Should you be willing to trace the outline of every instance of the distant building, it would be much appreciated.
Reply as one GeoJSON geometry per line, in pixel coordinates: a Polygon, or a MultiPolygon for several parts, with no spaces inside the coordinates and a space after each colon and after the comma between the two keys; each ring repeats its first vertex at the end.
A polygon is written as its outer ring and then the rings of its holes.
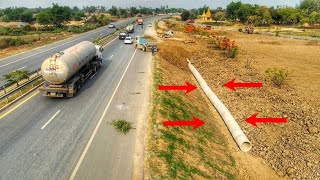
{"type": "Polygon", "coordinates": [[[201,20],[204,21],[211,21],[212,19],[211,15],[211,11],[209,7],[208,8],[207,12],[204,10],[203,14],[201,16],[201,20]]]}

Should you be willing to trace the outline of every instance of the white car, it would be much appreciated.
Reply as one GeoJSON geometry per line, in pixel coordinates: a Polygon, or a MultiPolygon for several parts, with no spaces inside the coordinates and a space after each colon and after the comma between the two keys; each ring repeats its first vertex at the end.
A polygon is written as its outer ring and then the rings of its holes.
{"type": "Polygon", "coordinates": [[[115,24],[111,23],[107,26],[110,28],[115,28],[115,24]]]}
{"type": "Polygon", "coordinates": [[[124,44],[132,44],[133,42],[133,38],[131,37],[126,37],[124,41],[124,44]]]}

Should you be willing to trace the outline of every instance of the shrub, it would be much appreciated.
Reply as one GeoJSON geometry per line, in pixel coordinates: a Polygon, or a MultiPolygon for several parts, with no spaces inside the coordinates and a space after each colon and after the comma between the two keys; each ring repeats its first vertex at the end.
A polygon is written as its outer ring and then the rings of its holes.
{"type": "Polygon", "coordinates": [[[132,126],[131,123],[124,120],[116,120],[112,122],[112,124],[116,129],[118,131],[124,134],[127,134],[130,130],[131,128],[132,130],[132,126]]]}
{"type": "Polygon", "coordinates": [[[238,52],[238,47],[233,47],[229,50],[228,51],[228,58],[235,58],[237,56],[238,52]]]}
{"type": "Polygon", "coordinates": [[[17,70],[15,71],[14,71],[8,74],[4,75],[4,79],[10,84],[17,83],[22,80],[25,79],[29,78],[28,77],[29,71],[25,70],[26,71],[17,70]]]}
{"type": "Polygon", "coordinates": [[[270,68],[266,70],[267,75],[271,78],[271,80],[274,84],[280,88],[288,77],[289,75],[293,73],[293,71],[290,72],[288,69],[282,68],[270,68]]]}
{"type": "Polygon", "coordinates": [[[20,46],[26,44],[30,43],[20,38],[3,38],[1,39],[0,40],[0,49],[4,49],[10,47],[20,46]]]}
{"type": "Polygon", "coordinates": [[[36,28],[30,25],[25,25],[27,26],[23,26],[22,29],[24,31],[35,31],[36,29],[36,28]]]}
{"type": "Polygon", "coordinates": [[[17,36],[26,35],[27,33],[27,32],[20,28],[11,28],[3,27],[5,28],[0,28],[0,35],[5,36],[17,36]]]}
{"type": "Polygon", "coordinates": [[[238,29],[239,32],[243,32],[243,29],[241,28],[238,29]]]}

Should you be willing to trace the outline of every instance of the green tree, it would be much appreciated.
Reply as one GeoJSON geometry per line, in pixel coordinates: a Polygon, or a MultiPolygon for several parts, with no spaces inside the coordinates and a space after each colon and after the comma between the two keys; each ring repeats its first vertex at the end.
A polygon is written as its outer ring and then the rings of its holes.
{"type": "Polygon", "coordinates": [[[181,15],[181,19],[184,21],[188,20],[189,18],[190,20],[190,15],[191,15],[189,11],[186,10],[182,12],[181,15]]]}
{"type": "Polygon", "coordinates": [[[315,11],[318,12],[320,12],[320,0],[303,0],[300,5],[300,9],[302,9],[307,10],[309,14],[310,14],[315,11]]]}
{"type": "Polygon", "coordinates": [[[236,20],[238,18],[237,13],[237,12],[241,6],[243,4],[239,1],[240,2],[233,2],[233,1],[227,6],[226,11],[226,13],[227,17],[231,19],[232,20],[236,20]]]}
{"type": "Polygon", "coordinates": [[[64,22],[71,20],[71,11],[70,7],[64,6],[60,6],[57,4],[53,4],[53,6],[50,10],[50,16],[52,19],[52,23],[57,26],[60,27],[61,27],[64,22]]]}
{"type": "Polygon", "coordinates": [[[299,13],[297,9],[290,7],[283,7],[285,8],[280,8],[278,9],[278,13],[280,17],[280,21],[285,24],[291,24],[298,20],[299,16],[298,18],[298,13],[299,13]]]}
{"type": "Polygon", "coordinates": [[[313,12],[310,14],[309,23],[312,24],[320,23],[320,12],[314,12],[316,11],[313,12]]]}
{"type": "Polygon", "coordinates": [[[5,22],[9,22],[10,21],[7,15],[4,15],[0,17],[0,21],[5,22]]]}
{"type": "Polygon", "coordinates": [[[39,24],[43,25],[47,25],[52,24],[52,20],[51,15],[48,11],[43,11],[45,12],[42,12],[36,15],[36,19],[39,24]]]}
{"type": "Polygon", "coordinates": [[[15,70],[17,71],[14,71],[8,74],[4,75],[4,79],[9,83],[12,84],[17,83],[18,86],[18,82],[21,80],[28,78],[28,75],[29,71],[25,70],[23,71],[19,70],[15,70]]]}
{"type": "Polygon", "coordinates": [[[216,12],[214,15],[214,19],[217,21],[224,21],[226,17],[226,13],[224,12],[223,12],[219,11],[221,12],[216,12]]]}
{"type": "Polygon", "coordinates": [[[131,16],[134,16],[139,13],[138,9],[135,7],[130,7],[130,12],[131,16]]]}
{"type": "Polygon", "coordinates": [[[237,11],[237,15],[241,22],[247,22],[250,16],[254,16],[255,14],[256,7],[250,4],[241,4],[240,8],[237,11]]]}
{"type": "Polygon", "coordinates": [[[128,17],[128,13],[126,9],[124,9],[120,8],[119,11],[120,12],[120,16],[124,17],[124,18],[128,17]]]}
{"type": "Polygon", "coordinates": [[[116,6],[112,6],[112,7],[113,8],[109,9],[109,13],[113,16],[118,16],[119,15],[118,10],[116,6]]]}

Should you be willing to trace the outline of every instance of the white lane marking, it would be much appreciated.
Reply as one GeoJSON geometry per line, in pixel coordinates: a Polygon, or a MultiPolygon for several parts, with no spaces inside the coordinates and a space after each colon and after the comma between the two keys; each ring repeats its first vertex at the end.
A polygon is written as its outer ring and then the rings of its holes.
{"type": "Polygon", "coordinates": [[[96,74],[94,74],[89,78],[91,79],[98,73],[94,73],[96,74]]]}
{"type": "Polygon", "coordinates": [[[111,55],[110,60],[113,56],[115,55],[111,55]]]}
{"type": "Polygon", "coordinates": [[[16,70],[21,70],[27,67],[28,66],[23,66],[25,67],[22,67],[16,70]]]}
{"type": "Polygon", "coordinates": [[[119,47],[122,48],[124,46],[122,45],[119,47]]]}
{"type": "MultiPolygon", "coordinates": [[[[105,27],[102,27],[103,29],[95,31],[94,29],[93,31],[95,32],[90,33],[89,31],[90,34],[84,36],[78,35],[82,37],[80,37],[71,41],[69,41],[60,45],[53,47],[41,52],[37,53],[31,55],[11,62],[0,66],[0,68],[3,67],[7,66],[14,63],[18,62],[31,57],[34,56],[38,55],[43,53],[57,48],[65,45],[76,41],[84,38],[106,30],[105,27]]],[[[37,48],[36,48],[32,50],[29,51],[32,51],[36,49],[43,48],[46,46],[42,46],[37,48]]],[[[23,53],[30,52],[28,51],[24,52],[23,52],[13,56],[13,57],[19,55],[23,53]]],[[[122,21],[117,22],[120,24],[124,21],[126,20],[124,20],[122,21]]],[[[0,60],[4,60],[12,57],[7,57],[9,58],[0,59],[0,60]]],[[[58,42],[60,41],[56,42],[56,43],[60,43],[58,42]]],[[[107,46],[109,44],[108,42],[107,46]]]]}
{"type": "Polygon", "coordinates": [[[60,113],[61,110],[58,110],[48,121],[48,122],[41,127],[42,131],[56,116],[60,113]]]}
{"type": "Polygon", "coordinates": [[[93,140],[104,118],[106,114],[117,91],[128,69],[137,51],[137,49],[136,49],[133,54],[124,72],[111,97],[101,117],[98,122],[97,126],[95,127],[94,131],[89,140],[83,152],[80,157],[79,161],[77,162],[76,166],[71,175],[69,179],[72,180],[74,179],[76,174],[79,169],[82,162],[93,140]]]}

